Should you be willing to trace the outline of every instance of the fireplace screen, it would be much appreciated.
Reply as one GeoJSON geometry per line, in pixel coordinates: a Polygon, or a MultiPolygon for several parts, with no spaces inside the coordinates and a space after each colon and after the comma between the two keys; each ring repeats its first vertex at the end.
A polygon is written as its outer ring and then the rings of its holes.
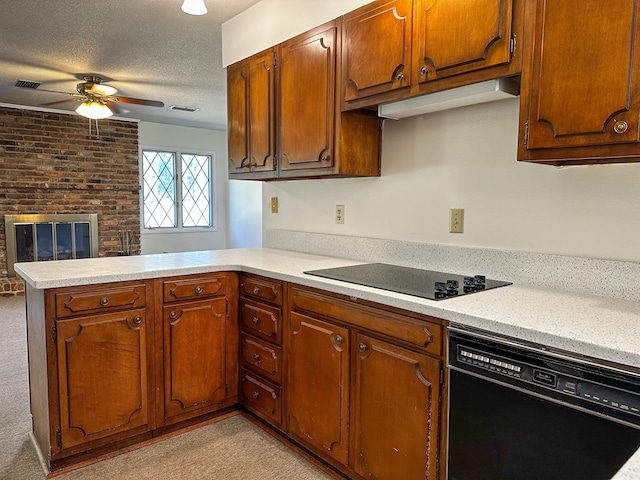
{"type": "Polygon", "coordinates": [[[7,250],[8,276],[15,276],[13,265],[17,262],[46,261],[96,257],[98,253],[97,214],[64,214],[60,215],[5,215],[5,226],[7,250]]]}

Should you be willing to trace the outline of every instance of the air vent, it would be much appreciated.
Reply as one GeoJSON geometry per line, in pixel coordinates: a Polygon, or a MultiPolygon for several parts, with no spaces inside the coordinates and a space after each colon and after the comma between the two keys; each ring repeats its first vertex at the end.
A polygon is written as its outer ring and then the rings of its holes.
{"type": "Polygon", "coordinates": [[[182,111],[187,112],[191,112],[191,113],[199,111],[200,109],[196,107],[179,106],[175,105],[171,105],[170,107],[169,105],[169,109],[182,111]]]}
{"type": "Polygon", "coordinates": [[[16,81],[15,85],[16,87],[32,89],[36,89],[42,84],[39,82],[24,80],[20,80],[20,79],[16,81]]]}

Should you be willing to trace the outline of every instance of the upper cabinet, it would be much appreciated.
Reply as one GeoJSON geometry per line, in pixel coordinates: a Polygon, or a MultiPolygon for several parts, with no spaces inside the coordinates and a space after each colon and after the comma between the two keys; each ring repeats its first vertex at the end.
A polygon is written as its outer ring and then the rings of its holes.
{"type": "Polygon", "coordinates": [[[640,161],[640,35],[637,28],[639,4],[638,0],[621,0],[604,4],[596,0],[548,0],[532,2],[527,13],[527,32],[530,48],[523,68],[518,159],[559,165],[573,164],[640,161]]]}
{"type": "Polygon", "coordinates": [[[341,112],[339,91],[336,87],[340,72],[340,21],[336,20],[287,41],[271,50],[232,65],[228,67],[228,115],[229,177],[235,179],[251,179],[300,178],[334,176],[379,176],[380,170],[381,120],[372,112],[341,112]]]}
{"type": "Polygon", "coordinates": [[[227,76],[228,122],[228,144],[229,174],[230,178],[274,178],[276,174],[275,151],[275,107],[274,98],[275,76],[275,52],[270,49],[228,67],[227,76]]]}
{"type": "Polygon", "coordinates": [[[378,0],[345,15],[343,30],[343,109],[358,108],[490,79],[514,75],[520,72],[520,56],[516,54],[517,38],[521,36],[523,9],[521,0],[471,0],[463,2],[452,0],[378,0]]]}

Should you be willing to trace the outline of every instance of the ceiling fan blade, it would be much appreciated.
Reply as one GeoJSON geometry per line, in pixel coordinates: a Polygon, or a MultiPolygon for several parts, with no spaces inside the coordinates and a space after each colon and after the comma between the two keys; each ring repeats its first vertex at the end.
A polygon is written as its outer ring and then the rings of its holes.
{"type": "Polygon", "coordinates": [[[118,104],[119,103],[114,101],[110,101],[106,103],[108,107],[114,114],[119,115],[123,114],[130,113],[130,110],[129,110],[118,104]]]}
{"type": "Polygon", "coordinates": [[[160,108],[164,107],[164,103],[160,101],[140,99],[136,98],[117,96],[109,97],[119,102],[133,104],[148,106],[156,107],[160,107],[160,108]]]}
{"type": "Polygon", "coordinates": [[[43,106],[47,106],[61,104],[65,103],[74,102],[78,101],[80,99],[74,98],[70,98],[68,99],[51,102],[43,103],[39,105],[43,106]]]}

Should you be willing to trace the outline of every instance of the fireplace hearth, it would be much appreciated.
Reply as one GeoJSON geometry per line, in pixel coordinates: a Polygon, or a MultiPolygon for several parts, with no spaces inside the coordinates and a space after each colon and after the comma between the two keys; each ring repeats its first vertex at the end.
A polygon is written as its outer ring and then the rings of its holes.
{"type": "Polygon", "coordinates": [[[7,268],[9,277],[15,276],[14,264],[18,262],[48,261],[94,257],[98,256],[98,239],[97,214],[25,214],[21,215],[5,215],[5,226],[7,253],[7,268]]]}

